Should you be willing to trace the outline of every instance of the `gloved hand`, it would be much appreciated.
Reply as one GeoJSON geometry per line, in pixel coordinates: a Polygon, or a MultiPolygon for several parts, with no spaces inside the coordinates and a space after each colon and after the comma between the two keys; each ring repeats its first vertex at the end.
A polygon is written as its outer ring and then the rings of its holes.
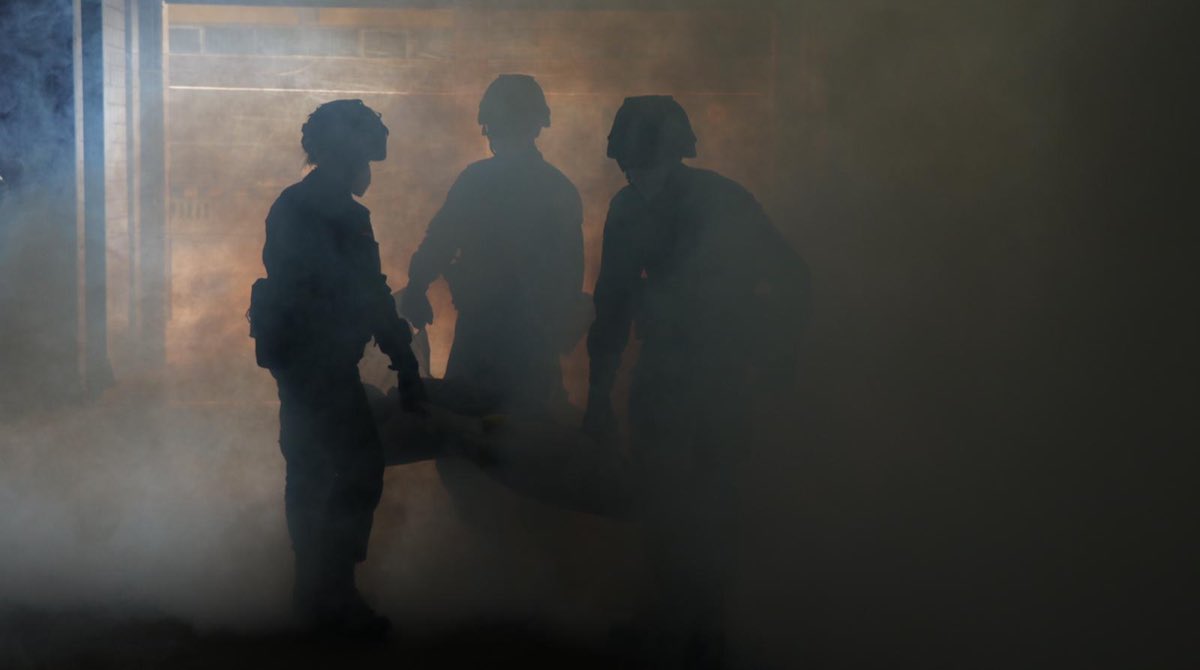
{"type": "Polygon", "coordinates": [[[583,432],[594,437],[605,438],[614,436],[617,432],[617,420],[608,394],[590,393],[582,427],[583,432]]]}
{"type": "Polygon", "coordinates": [[[402,291],[400,310],[403,317],[417,330],[421,330],[433,322],[433,311],[425,290],[416,290],[417,287],[408,287],[402,291]]]}
{"type": "Polygon", "coordinates": [[[424,385],[419,376],[402,370],[398,375],[398,388],[402,409],[406,412],[426,417],[431,416],[427,407],[428,399],[424,385]]]}

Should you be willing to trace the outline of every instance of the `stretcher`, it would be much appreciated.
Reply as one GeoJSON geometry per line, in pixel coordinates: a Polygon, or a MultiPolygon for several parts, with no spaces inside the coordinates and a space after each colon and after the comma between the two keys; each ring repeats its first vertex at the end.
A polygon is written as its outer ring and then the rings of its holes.
{"type": "Polygon", "coordinates": [[[617,441],[592,438],[579,429],[583,415],[571,406],[533,418],[486,412],[469,390],[433,380],[425,380],[431,402],[426,416],[403,411],[395,387],[386,392],[367,386],[388,466],[436,459],[443,479],[456,476],[465,461],[508,489],[553,507],[614,518],[627,518],[631,507],[632,488],[625,453],[617,441]]]}

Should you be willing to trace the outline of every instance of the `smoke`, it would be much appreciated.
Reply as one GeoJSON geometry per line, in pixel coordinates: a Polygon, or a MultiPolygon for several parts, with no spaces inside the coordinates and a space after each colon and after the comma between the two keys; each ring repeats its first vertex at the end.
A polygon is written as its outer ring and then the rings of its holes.
{"type": "MultiPolygon", "coordinates": [[[[167,375],[150,380],[117,367],[117,388],[100,398],[82,399],[70,3],[9,2],[0,11],[6,57],[0,83],[0,484],[0,602],[50,608],[93,608],[178,618],[205,627],[263,627],[282,619],[288,600],[290,554],[282,514],[283,467],[271,379],[255,366],[243,318],[250,282],[261,273],[262,220],[273,197],[300,176],[299,125],[329,90],[349,90],[383,113],[394,139],[366,199],[395,289],[420,236],[461,167],[488,154],[473,117],[479,93],[498,72],[529,71],[546,87],[554,121],[538,145],[583,193],[589,288],[596,275],[603,215],[624,177],[604,155],[604,134],[624,95],[674,92],[691,114],[700,140],[698,162],[748,185],[811,268],[815,306],[803,343],[800,393],[760,407],[757,439],[739,440],[746,523],[729,623],[737,658],[752,666],[974,665],[1086,664],[1149,648],[1126,627],[1118,596],[1165,591],[1195,565],[1180,551],[1185,467],[1164,445],[1190,443],[1195,323],[1187,286],[1193,238],[1158,228],[1180,214],[1191,173],[1182,155],[1187,116],[1174,51],[1190,24],[1163,7],[1145,11],[1120,3],[930,3],[775,2],[768,21],[739,3],[613,3],[614,11],[502,12],[455,4],[454,14],[509,50],[479,55],[463,80],[446,75],[451,49],[482,46],[450,42],[436,12],[413,15],[421,30],[375,22],[363,48],[419,63],[423,74],[370,60],[348,74],[306,54],[258,53],[288,45],[277,25],[208,32],[202,21],[172,23],[168,107],[171,321],[165,332],[167,375]],[[265,72],[241,69],[229,52],[239,41],[274,64],[265,72]],[[576,49],[572,58],[546,58],[544,73],[528,64],[555,50],[576,49]],[[442,85],[451,93],[421,106],[414,95],[442,85]],[[742,13],[712,29],[713,9],[742,13]]],[[[544,616],[595,636],[629,616],[646,571],[630,528],[524,501],[466,466],[455,472],[457,492],[429,463],[390,468],[361,587],[400,621],[544,616]]],[[[455,323],[447,292],[435,285],[434,353],[444,358],[455,323]]],[[[582,400],[585,370],[580,349],[567,370],[576,403],[582,400]]],[[[773,323],[746,323],[742,346],[752,351],[773,323]]],[[[291,10],[258,6],[247,17],[291,10]]]]}
{"type": "Polygon", "coordinates": [[[74,144],[70,5],[59,2],[41,3],[6,3],[0,15],[6,52],[0,84],[0,213],[0,314],[0,358],[6,378],[13,382],[0,389],[0,415],[8,408],[27,405],[31,400],[59,393],[70,380],[76,363],[70,353],[47,366],[40,362],[52,360],[74,340],[73,303],[69,298],[73,280],[71,269],[75,253],[74,144]],[[46,48],[53,48],[53,56],[45,57],[46,48]]]}
{"type": "MultiPolygon", "coordinates": [[[[170,411],[143,400],[95,405],[58,418],[52,424],[32,417],[6,426],[4,448],[6,467],[0,485],[9,499],[20,502],[3,521],[4,536],[17,539],[2,564],[5,601],[12,603],[71,609],[79,607],[125,613],[153,613],[204,623],[225,621],[260,622],[280,608],[286,577],[271,568],[271,557],[280,562],[287,554],[286,538],[274,528],[282,519],[261,485],[283,486],[268,449],[246,449],[241,441],[215,438],[203,431],[205,417],[192,412],[170,411]]],[[[269,427],[241,420],[246,437],[269,434],[269,427]]]]}
{"type": "Polygon", "coordinates": [[[72,110],[71,13],[70,3],[58,2],[8,2],[0,12],[6,46],[5,75],[0,94],[0,138],[9,189],[19,186],[23,174],[34,174],[70,161],[70,157],[62,155],[60,149],[71,144],[74,136],[70,115],[72,110]],[[47,57],[47,49],[54,49],[54,56],[47,57]]]}
{"type": "MultiPolygon", "coordinates": [[[[99,396],[84,396],[79,357],[81,273],[75,195],[77,184],[75,103],[80,90],[72,84],[70,5],[7,4],[4,19],[6,43],[20,45],[4,90],[3,145],[6,183],[0,268],[4,275],[4,407],[0,436],[0,498],[6,511],[0,526],[7,547],[0,559],[0,603],[60,611],[82,609],[113,614],[175,618],[205,628],[259,628],[283,621],[289,599],[291,555],[282,514],[283,468],[271,379],[254,365],[243,314],[250,281],[260,273],[262,217],[278,190],[300,177],[302,158],[297,146],[300,122],[322,96],[253,92],[234,103],[185,88],[168,89],[171,256],[166,374],[146,376],[136,363],[143,352],[110,342],[116,385],[99,396]],[[232,244],[213,244],[214,226],[225,221],[232,244]]],[[[450,493],[443,474],[427,463],[390,469],[368,563],[360,570],[360,584],[383,611],[402,621],[451,623],[472,618],[551,620],[561,627],[603,637],[611,623],[627,619],[645,575],[631,530],[620,523],[558,511],[524,500],[467,466],[451,472],[450,493]]],[[[408,257],[456,173],[466,162],[487,156],[473,118],[481,85],[466,91],[450,106],[416,109],[401,96],[366,98],[393,127],[393,160],[380,170],[369,198],[391,277],[402,277],[408,257]]],[[[589,276],[595,278],[600,228],[607,200],[623,180],[604,155],[602,136],[624,94],[610,72],[593,72],[581,85],[605,87],[603,92],[583,100],[550,91],[556,126],[542,138],[543,151],[587,190],[589,276]]],[[[713,147],[719,145],[720,118],[699,112],[698,123],[713,147]]],[[[443,354],[453,325],[453,310],[443,294],[440,304],[443,354]]],[[[578,391],[586,372],[578,362],[569,377],[578,391]]],[[[183,63],[174,63],[170,82],[187,81],[183,63]]],[[[674,38],[681,48],[692,48],[693,31],[674,38]]],[[[304,75],[292,75],[292,85],[317,86],[304,75]]],[[[199,75],[233,77],[234,66],[199,75]]],[[[666,53],[661,45],[639,45],[646,54],[666,53]]]]}
{"type": "MultiPolygon", "coordinates": [[[[1,492],[13,510],[0,529],[15,547],[0,560],[4,601],[52,607],[104,607],[126,612],[156,612],[205,625],[262,623],[278,616],[285,603],[290,558],[282,521],[282,467],[270,378],[254,367],[242,313],[250,280],[262,271],[256,257],[262,241],[237,239],[232,263],[218,248],[204,247],[202,226],[224,216],[249,236],[260,235],[262,215],[279,188],[298,177],[302,160],[295,146],[300,122],[318,98],[308,95],[263,107],[280,147],[259,143],[231,153],[189,153],[186,140],[208,136],[218,148],[226,133],[258,132],[253,110],[193,108],[186,88],[170,92],[171,138],[172,199],[168,211],[177,242],[169,264],[173,285],[165,379],[147,378],[111,350],[118,385],[100,397],[84,398],[79,368],[80,273],[75,202],[76,157],[70,36],[73,18],[69,4],[6,5],[5,32],[19,48],[4,90],[4,152],[24,169],[6,169],[3,263],[5,396],[1,492]],[[71,404],[24,407],[36,390],[71,399],[71,404]],[[232,398],[242,404],[240,410],[206,404],[232,398]],[[187,243],[199,239],[200,255],[187,256],[187,243]],[[253,197],[228,197],[230,184],[253,197]]],[[[639,569],[619,551],[628,545],[627,531],[598,520],[573,520],[521,503],[483,479],[470,480],[482,507],[504,507],[497,530],[483,530],[461,520],[429,466],[388,473],[391,496],[380,511],[379,546],[362,579],[409,612],[457,614],[474,611],[520,617],[551,606],[563,618],[593,618],[628,608],[624,593],[639,569]]],[[[398,171],[379,174],[372,198],[381,239],[391,242],[390,263],[401,268],[458,167],[443,151],[461,145],[459,155],[473,159],[487,155],[472,120],[476,91],[463,94],[462,125],[439,124],[436,115],[389,101],[377,105],[405,131],[398,171]],[[432,161],[443,167],[431,177],[439,187],[413,188],[404,182],[418,165],[432,161]],[[430,143],[429,128],[443,128],[444,138],[430,143]],[[402,213],[403,231],[386,219],[402,213]]],[[[604,202],[621,180],[592,140],[587,151],[569,147],[569,140],[604,127],[624,93],[614,90],[599,110],[558,98],[557,136],[547,138],[548,152],[571,173],[591,173],[589,222],[592,260],[604,202]]]]}
{"type": "MultiPolygon", "coordinates": [[[[274,407],[168,407],[144,398],[114,398],[68,414],[36,415],[6,424],[1,449],[5,460],[0,489],[8,513],[0,521],[0,532],[13,540],[0,562],[0,591],[6,604],[180,619],[205,629],[232,627],[251,630],[282,625],[289,611],[291,554],[283,518],[283,461],[277,449],[278,425],[274,407]]],[[[465,463],[451,472],[458,500],[449,499],[433,463],[427,462],[389,469],[384,501],[377,512],[369,560],[359,573],[361,587],[387,614],[427,626],[472,616],[519,620],[544,616],[549,605],[565,625],[590,625],[622,611],[621,583],[638,572],[620,553],[631,548],[619,526],[600,520],[581,520],[520,499],[465,463]],[[578,570],[591,571],[586,583],[571,581],[578,570]]]]}

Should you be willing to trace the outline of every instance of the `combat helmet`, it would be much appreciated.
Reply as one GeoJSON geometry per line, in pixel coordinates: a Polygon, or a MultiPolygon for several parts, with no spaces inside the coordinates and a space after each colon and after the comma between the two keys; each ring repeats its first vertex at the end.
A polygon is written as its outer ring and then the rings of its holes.
{"type": "Polygon", "coordinates": [[[334,161],[381,161],[386,159],[388,128],[382,123],[380,114],[367,106],[360,99],[341,99],[320,105],[310,116],[302,128],[302,146],[311,165],[334,161]]]}
{"type": "Polygon", "coordinates": [[[608,139],[607,156],[616,160],[622,169],[651,166],[659,163],[695,157],[697,140],[685,110],[672,96],[664,95],[627,97],[616,114],[608,139]]]}
{"type": "Polygon", "coordinates": [[[482,133],[492,137],[532,132],[536,134],[540,129],[550,127],[550,111],[543,90],[532,76],[521,74],[502,74],[489,85],[480,102],[477,120],[482,128],[482,133]]]}

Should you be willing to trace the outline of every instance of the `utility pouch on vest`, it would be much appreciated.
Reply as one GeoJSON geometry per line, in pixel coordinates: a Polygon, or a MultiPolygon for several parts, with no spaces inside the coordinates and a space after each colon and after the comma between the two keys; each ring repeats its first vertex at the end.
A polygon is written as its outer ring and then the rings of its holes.
{"type": "Polygon", "coordinates": [[[250,327],[249,334],[255,341],[256,362],[261,367],[269,369],[278,369],[286,366],[290,347],[290,330],[286,321],[283,302],[276,286],[269,278],[260,278],[252,284],[250,306],[246,314],[250,327]]]}

